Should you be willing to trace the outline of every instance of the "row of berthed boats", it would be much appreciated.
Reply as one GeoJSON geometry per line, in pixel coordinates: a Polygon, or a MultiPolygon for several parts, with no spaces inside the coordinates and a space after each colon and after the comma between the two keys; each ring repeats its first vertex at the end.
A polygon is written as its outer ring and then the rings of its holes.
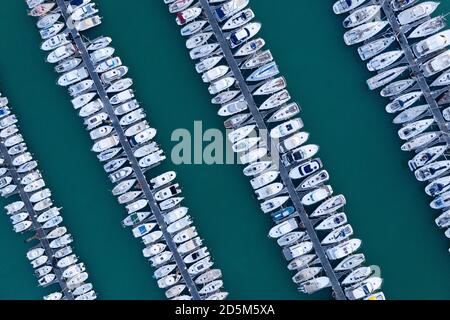
{"type": "Polygon", "coordinates": [[[158,286],[165,290],[166,298],[177,300],[188,300],[193,298],[179,268],[186,268],[201,298],[211,300],[224,300],[229,293],[221,290],[223,286],[221,269],[214,268],[213,261],[188,212],[188,208],[183,206],[180,185],[175,182],[176,173],[171,171],[156,175],[144,182],[150,190],[151,198],[143,190],[146,186],[139,180],[130,160],[135,160],[142,174],[156,167],[166,158],[163,151],[154,139],[156,135],[156,129],[152,128],[146,119],[146,113],[137,100],[132,89],[133,79],[127,76],[128,70],[111,45],[112,38],[101,37],[83,43],[90,58],[84,60],[73,39],[73,30],[84,31],[99,24],[91,23],[88,28],[83,21],[93,20],[100,21],[96,14],[95,4],[88,0],[71,1],[67,7],[68,18],[61,13],[61,8],[54,6],[54,1],[39,1],[27,0],[33,15],[38,17],[37,25],[43,40],[41,49],[47,52],[47,61],[56,65],[55,70],[59,74],[58,85],[67,87],[72,100],[73,107],[83,119],[93,143],[92,149],[97,155],[114,186],[112,193],[126,209],[127,215],[122,221],[123,226],[132,228],[132,234],[146,246],[142,251],[144,256],[155,269],[154,273],[158,286]],[[94,77],[98,77],[107,96],[106,100],[102,98],[89,70],[89,65],[93,66],[94,77]],[[164,222],[163,226],[159,225],[150,205],[154,202],[164,222]],[[169,248],[168,241],[174,243],[178,251],[172,252],[169,248]],[[128,143],[133,153],[128,155],[123,148],[128,143]],[[184,264],[178,264],[173,255],[180,256],[184,264]],[[114,126],[113,122],[119,123],[120,131],[114,126]],[[65,26],[76,26],[71,30],[65,26]],[[112,109],[113,116],[107,111],[112,109]]]}
{"type": "Polygon", "coordinates": [[[361,0],[337,1],[333,7],[336,14],[350,13],[344,21],[344,27],[354,28],[346,32],[344,38],[347,44],[364,43],[357,49],[362,61],[367,61],[367,69],[378,73],[367,81],[370,90],[381,88],[381,95],[392,100],[386,107],[386,111],[394,115],[393,123],[402,126],[398,131],[398,137],[406,142],[400,148],[404,151],[412,151],[417,153],[408,163],[417,180],[426,183],[425,192],[434,198],[429,205],[434,209],[443,210],[435,220],[438,227],[444,229],[446,237],[450,239],[450,162],[447,157],[448,153],[448,132],[442,132],[438,126],[442,119],[436,119],[428,104],[424,102],[424,93],[417,83],[417,76],[424,76],[432,96],[436,101],[444,121],[450,121],[450,29],[445,29],[446,24],[443,16],[431,17],[440,3],[432,1],[419,2],[414,0],[395,0],[391,2],[391,8],[395,13],[396,18],[407,38],[415,60],[420,68],[420,75],[408,73],[411,67],[405,57],[405,52],[396,40],[395,32],[391,30],[389,21],[383,18],[383,10],[380,5],[361,0]]]}
{"type": "Polygon", "coordinates": [[[331,285],[330,278],[326,275],[305,227],[300,219],[280,172],[277,160],[267,157],[269,152],[266,143],[273,143],[281,158],[281,164],[289,169],[289,177],[296,185],[296,194],[302,205],[310,212],[309,217],[321,241],[320,250],[324,250],[348,299],[384,299],[384,294],[379,291],[383,280],[369,267],[363,266],[365,255],[356,251],[361,247],[361,239],[352,238],[353,231],[345,213],[341,211],[346,202],[344,195],[335,195],[331,186],[327,184],[329,176],[317,154],[320,148],[316,145],[308,143],[309,133],[303,130],[303,121],[297,116],[300,111],[299,105],[291,100],[285,78],[281,76],[270,50],[264,48],[265,40],[257,36],[262,24],[253,21],[255,14],[248,6],[249,0],[213,0],[209,1],[221,30],[246,82],[238,84],[224,54],[223,49],[203,11],[203,5],[193,0],[164,0],[170,12],[176,15],[176,22],[181,28],[181,33],[186,39],[186,46],[192,59],[196,62],[195,68],[213,96],[212,103],[219,105],[218,114],[226,119],[224,123],[229,132],[228,137],[232,144],[233,151],[239,154],[241,163],[246,166],[243,170],[261,203],[261,210],[272,218],[274,225],[268,236],[276,240],[289,264],[288,269],[295,272],[293,279],[301,292],[312,294],[331,285]],[[269,138],[265,140],[249,110],[249,102],[240,91],[243,85],[248,86],[265,123],[270,129],[269,138]]]}
{"type": "Polygon", "coordinates": [[[7,154],[0,154],[0,192],[3,197],[17,196],[21,199],[8,204],[5,208],[6,213],[10,220],[16,233],[34,232],[36,234],[30,239],[37,240],[38,244],[27,252],[26,256],[34,270],[39,286],[46,287],[55,284],[59,284],[61,290],[50,294],[43,298],[47,300],[57,300],[70,298],[63,294],[65,289],[70,290],[76,300],[96,300],[96,294],[91,283],[87,283],[88,277],[85,265],[74,252],[71,246],[73,239],[66,227],[62,225],[63,221],[61,214],[61,209],[54,205],[51,191],[47,186],[38,168],[38,164],[29,151],[23,137],[20,132],[17,118],[8,106],[8,99],[0,95],[0,143],[4,146],[7,154]]]}

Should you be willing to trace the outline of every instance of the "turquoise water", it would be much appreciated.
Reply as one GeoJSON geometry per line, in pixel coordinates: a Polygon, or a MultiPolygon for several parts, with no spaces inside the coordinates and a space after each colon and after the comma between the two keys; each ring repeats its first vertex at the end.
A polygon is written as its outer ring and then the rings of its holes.
{"type": "MultiPolygon", "coordinates": [[[[345,46],[342,40],[341,18],[333,15],[330,1],[290,1],[278,4],[268,1],[252,1],[252,7],[263,26],[262,33],[288,81],[290,92],[303,107],[302,116],[313,141],[321,146],[321,156],[331,174],[334,190],[345,194],[348,201],[346,211],[357,234],[364,242],[363,249],[369,264],[380,265],[385,282],[383,290],[390,299],[450,299],[448,241],[434,225],[435,212],[430,209],[422,186],[413,177],[406,165],[409,155],[400,151],[396,128],[384,110],[385,100],[366,89],[365,80],[370,76],[353,49],[345,46]]],[[[141,254],[141,246],[120,224],[125,211],[110,194],[111,185],[91,149],[91,143],[64,90],[56,86],[52,67],[44,62],[45,54],[38,49],[40,41],[33,19],[27,17],[24,2],[7,0],[0,11],[0,90],[9,97],[20,120],[23,133],[41,168],[58,204],[62,206],[66,223],[75,238],[76,252],[86,264],[100,297],[104,299],[163,299],[163,292],[156,287],[151,268],[141,254]]],[[[276,243],[266,236],[271,222],[261,213],[247,180],[237,165],[168,165],[164,167],[176,169],[189,207],[202,236],[210,248],[216,262],[223,270],[226,288],[233,299],[327,299],[326,293],[306,297],[297,293],[276,243]]],[[[104,23],[92,33],[112,36],[118,54],[130,68],[138,98],[146,108],[152,125],[158,128],[158,140],[168,153],[176,143],[169,140],[175,128],[193,129],[193,121],[202,120],[204,129],[222,128],[222,123],[199,76],[195,72],[177,27],[162,1],[115,1],[97,0],[104,23]]],[[[45,291],[39,288],[25,257],[27,247],[22,237],[14,234],[6,217],[0,217],[0,252],[2,256],[0,267],[0,299],[40,299],[45,291]]],[[[448,1],[439,10],[446,13],[450,8],[448,1]]]]}

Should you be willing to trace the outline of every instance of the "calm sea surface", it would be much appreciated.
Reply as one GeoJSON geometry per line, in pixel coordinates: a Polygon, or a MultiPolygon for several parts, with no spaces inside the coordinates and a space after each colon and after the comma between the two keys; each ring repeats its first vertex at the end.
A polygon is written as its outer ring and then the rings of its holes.
{"type": "MultiPolygon", "coordinates": [[[[346,211],[357,234],[364,242],[363,249],[369,264],[380,265],[384,281],[384,291],[390,299],[450,299],[449,242],[433,223],[437,213],[430,209],[422,185],[415,180],[406,164],[411,155],[401,151],[395,127],[384,110],[385,100],[367,89],[365,82],[369,75],[353,48],[346,47],[342,40],[341,17],[336,17],[331,10],[332,1],[283,1],[253,0],[252,6],[263,27],[261,31],[288,81],[290,92],[303,107],[302,116],[313,141],[321,146],[321,156],[331,174],[334,190],[345,194],[348,201],[346,211]]],[[[86,264],[101,299],[161,299],[165,296],[156,286],[150,267],[141,254],[142,247],[120,223],[125,211],[110,194],[111,185],[91,149],[91,143],[63,88],[57,88],[52,67],[44,62],[45,56],[39,49],[40,39],[32,18],[27,17],[24,1],[5,0],[0,11],[0,90],[8,96],[20,120],[24,136],[37,159],[58,205],[63,206],[65,221],[75,239],[76,252],[86,264]]],[[[247,180],[238,165],[168,165],[164,167],[176,169],[190,210],[217,263],[223,269],[226,288],[233,299],[325,299],[329,296],[325,293],[307,297],[297,293],[277,244],[266,236],[271,223],[261,212],[247,180]]],[[[222,128],[222,122],[189,58],[178,29],[162,0],[97,1],[105,22],[93,33],[112,36],[118,54],[130,68],[138,98],[146,108],[152,125],[158,128],[158,140],[169,153],[175,142],[171,142],[171,132],[178,127],[192,131],[195,120],[203,120],[203,129],[222,128]]],[[[0,217],[0,299],[40,299],[46,290],[39,288],[25,254],[28,247],[23,236],[14,234],[6,215],[0,217]]],[[[450,11],[450,3],[446,0],[440,7],[441,12],[450,11]]]]}

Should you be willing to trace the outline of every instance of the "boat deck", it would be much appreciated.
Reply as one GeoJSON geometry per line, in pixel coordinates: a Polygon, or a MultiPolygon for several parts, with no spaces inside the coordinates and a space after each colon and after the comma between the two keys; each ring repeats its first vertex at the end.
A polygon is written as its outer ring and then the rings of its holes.
{"type": "MultiPolygon", "coordinates": [[[[125,153],[143,192],[151,210],[155,217],[160,229],[163,233],[164,238],[169,248],[173,255],[173,258],[190,293],[194,300],[200,300],[201,298],[197,288],[192,278],[188,272],[186,265],[183,260],[171,235],[167,230],[167,225],[163,219],[163,215],[155,199],[149,184],[144,173],[144,170],[140,168],[138,161],[133,154],[133,150],[122,128],[106,93],[99,76],[95,71],[95,67],[91,59],[85,44],[78,31],[74,28],[69,28],[69,31],[78,49],[84,64],[91,78],[94,82],[94,86],[104,106],[104,110],[112,121],[111,125],[119,137],[120,143],[125,153]]],[[[55,0],[60,9],[66,23],[69,18],[66,4],[64,0],[55,0]]]]}
{"type": "Polygon", "coordinates": [[[24,203],[32,223],[32,227],[36,234],[37,238],[40,242],[41,246],[45,250],[45,254],[49,259],[53,268],[52,272],[56,275],[55,280],[45,286],[47,286],[58,283],[64,296],[64,299],[69,300],[74,300],[74,296],[67,286],[66,280],[62,275],[63,271],[56,266],[56,260],[54,257],[55,250],[50,247],[49,241],[46,237],[46,234],[41,225],[37,220],[38,214],[34,209],[28,193],[24,191],[24,187],[21,183],[21,177],[12,163],[12,158],[9,154],[7,148],[2,141],[0,144],[0,153],[4,160],[14,184],[17,186],[16,192],[24,203]]]}
{"type": "MultiPolygon", "coordinates": [[[[229,46],[227,39],[214,15],[213,8],[207,0],[198,0],[219,44],[223,54],[240,89],[259,130],[270,152],[272,146],[272,142],[266,125],[263,116],[259,110],[252,95],[251,91],[245,80],[239,67],[238,62],[235,58],[229,46]]],[[[346,298],[338,279],[338,275],[334,271],[316,232],[312,222],[309,218],[307,213],[301,202],[301,195],[296,191],[293,183],[289,176],[289,171],[280,161],[279,166],[280,177],[299,215],[300,220],[304,225],[327,277],[330,279],[332,289],[337,300],[345,300],[346,298]]]]}

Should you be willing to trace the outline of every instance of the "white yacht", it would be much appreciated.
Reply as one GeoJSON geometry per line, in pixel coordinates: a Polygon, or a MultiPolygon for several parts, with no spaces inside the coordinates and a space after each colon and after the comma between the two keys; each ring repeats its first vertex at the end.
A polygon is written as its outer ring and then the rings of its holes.
{"type": "Polygon", "coordinates": [[[207,23],[207,21],[203,20],[197,20],[187,24],[182,28],[181,29],[181,35],[184,36],[190,36],[200,31],[207,23]]]}
{"type": "Polygon", "coordinates": [[[186,9],[195,1],[193,0],[175,0],[177,1],[173,1],[169,6],[169,12],[172,13],[177,13],[186,9]]]}
{"type": "Polygon", "coordinates": [[[432,18],[424,22],[417,27],[412,31],[408,37],[409,38],[413,39],[418,38],[425,37],[435,33],[445,28],[446,24],[445,20],[443,16],[437,16],[439,17],[432,18]]]}
{"type": "Polygon", "coordinates": [[[336,260],[341,259],[351,254],[357,250],[358,250],[362,243],[363,242],[359,239],[352,239],[341,243],[333,247],[326,250],[327,257],[331,260],[336,260]]]}
{"type": "Polygon", "coordinates": [[[74,296],[79,296],[85,294],[89,292],[93,289],[93,285],[91,283],[87,283],[82,285],[81,285],[75,289],[74,288],[73,292],[72,292],[74,296]]]}
{"type": "Polygon", "coordinates": [[[195,276],[202,273],[207,270],[213,266],[213,262],[212,262],[210,257],[207,257],[191,265],[188,269],[189,274],[195,276]]]}
{"type": "Polygon", "coordinates": [[[278,143],[277,147],[280,153],[284,153],[289,152],[289,151],[299,147],[305,143],[306,143],[309,137],[309,133],[307,132],[298,132],[278,143]]]}
{"type": "Polygon", "coordinates": [[[450,45],[450,30],[445,30],[416,43],[412,47],[413,50],[416,56],[419,58],[438,51],[450,45]]]}
{"type": "Polygon", "coordinates": [[[348,31],[344,35],[344,40],[347,45],[352,45],[366,41],[380,32],[390,23],[386,21],[377,21],[375,22],[369,22],[362,25],[356,27],[348,31]]]}
{"type": "Polygon", "coordinates": [[[169,233],[173,234],[190,226],[193,222],[190,216],[188,215],[186,215],[186,216],[168,225],[167,230],[169,233]]]}
{"type": "Polygon", "coordinates": [[[114,111],[116,115],[121,116],[134,110],[138,109],[140,106],[137,100],[136,99],[132,99],[132,100],[126,102],[116,107],[114,111]]]}
{"type": "Polygon", "coordinates": [[[159,150],[159,147],[156,142],[151,142],[147,144],[145,144],[141,147],[140,147],[133,152],[133,155],[138,158],[142,158],[159,150]]]}
{"type": "Polygon", "coordinates": [[[260,31],[261,27],[261,23],[257,22],[251,22],[237,30],[232,32],[231,33],[228,37],[229,42],[230,46],[232,49],[237,47],[243,44],[247,41],[252,38],[260,31]]]}
{"type": "Polygon", "coordinates": [[[94,84],[93,80],[89,79],[87,79],[73,85],[69,87],[68,91],[71,96],[74,97],[78,96],[78,95],[83,93],[91,88],[94,84]]]}
{"type": "Polygon", "coordinates": [[[47,62],[52,63],[57,63],[75,54],[76,50],[75,46],[71,43],[70,43],[63,45],[52,51],[47,57],[47,62]]]}
{"type": "Polygon", "coordinates": [[[310,216],[311,217],[313,218],[330,214],[334,212],[335,212],[341,208],[346,204],[346,200],[344,196],[342,195],[337,195],[327,200],[320,205],[320,206],[316,208],[310,216]]]}
{"type": "Polygon", "coordinates": [[[169,251],[165,251],[161,253],[150,258],[149,259],[150,262],[153,267],[158,267],[172,259],[173,254],[169,251]]]}
{"type": "Polygon", "coordinates": [[[208,88],[209,93],[212,95],[218,94],[220,92],[224,91],[228,89],[234,85],[236,81],[234,77],[224,77],[212,83],[208,88]]]}
{"type": "Polygon", "coordinates": [[[101,79],[103,83],[108,85],[117,80],[119,80],[128,73],[128,67],[124,66],[121,66],[114,69],[105,72],[101,74],[101,79]]]}
{"type": "Polygon", "coordinates": [[[244,99],[240,99],[224,104],[218,111],[218,115],[223,116],[229,116],[243,111],[247,109],[249,107],[244,99]]]}
{"type": "Polygon", "coordinates": [[[45,264],[48,260],[48,256],[44,255],[41,256],[35,259],[30,262],[33,268],[35,269],[45,264]]]}
{"type": "Polygon", "coordinates": [[[86,104],[90,102],[96,97],[97,93],[95,92],[90,92],[88,93],[82,94],[78,96],[71,100],[73,106],[75,110],[79,109],[86,105],[86,104]]]}
{"type": "Polygon", "coordinates": [[[328,172],[326,170],[322,170],[308,177],[304,180],[302,182],[296,189],[300,191],[300,190],[304,190],[304,191],[316,188],[317,187],[328,181],[330,177],[328,172]]]}
{"type": "Polygon", "coordinates": [[[369,5],[356,10],[349,15],[343,22],[343,26],[346,28],[352,28],[371,21],[380,15],[380,11],[381,7],[380,5],[369,5]]]}
{"type": "Polygon", "coordinates": [[[440,228],[446,228],[450,227],[450,211],[448,210],[444,212],[439,216],[435,220],[436,225],[440,228]]]}
{"type": "Polygon", "coordinates": [[[90,51],[95,51],[106,47],[112,42],[112,38],[103,36],[92,40],[91,40],[87,46],[87,50],[90,51]]]}
{"type": "Polygon", "coordinates": [[[188,264],[194,263],[210,255],[210,254],[207,247],[203,247],[189,254],[183,258],[183,261],[188,264]]]}
{"type": "Polygon", "coordinates": [[[94,52],[90,53],[90,57],[93,64],[98,64],[103,61],[109,58],[114,54],[115,50],[113,47],[106,47],[93,51],[94,52]]]}
{"type": "Polygon", "coordinates": [[[62,33],[54,36],[42,42],[41,46],[41,50],[48,51],[54,50],[60,46],[66,45],[67,44],[71,42],[68,39],[68,34],[64,33],[62,33]]]}
{"type": "Polygon", "coordinates": [[[277,243],[280,247],[284,247],[293,245],[293,244],[303,240],[306,240],[308,238],[305,231],[300,231],[296,230],[298,231],[293,231],[283,235],[277,239],[277,243]]]}
{"type": "Polygon", "coordinates": [[[43,40],[45,40],[58,34],[65,26],[65,24],[63,23],[56,23],[51,26],[47,28],[39,30],[40,35],[43,40]]]}
{"type": "Polygon", "coordinates": [[[242,92],[239,90],[228,90],[230,91],[226,91],[222,92],[213,98],[211,99],[211,103],[214,104],[224,104],[231,101],[232,100],[238,95],[242,92]]]}
{"type": "Polygon", "coordinates": [[[432,131],[434,132],[429,132],[423,133],[418,135],[412,139],[406,142],[401,146],[401,150],[404,151],[411,151],[422,147],[436,140],[441,136],[441,132],[439,131],[432,131]]]}
{"type": "Polygon", "coordinates": [[[61,216],[57,216],[45,222],[42,226],[43,229],[49,229],[53,228],[57,226],[61,223],[62,223],[63,219],[61,216]]]}
{"type": "Polygon", "coordinates": [[[63,258],[57,262],[57,266],[60,268],[65,268],[73,264],[77,263],[78,259],[76,255],[74,254],[68,256],[63,258]]]}
{"type": "Polygon", "coordinates": [[[333,5],[333,10],[335,14],[342,14],[350,11],[358,7],[363,4],[366,0],[337,0],[333,5]]]}
{"type": "Polygon", "coordinates": [[[149,258],[162,252],[166,249],[167,245],[163,243],[156,243],[147,247],[142,250],[143,254],[144,257],[149,258]]]}
{"type": "Polygon", "coordinates": [[[434,197],[441,194],[446,191],[450,190],[450,176],[444,176],[433,181],[426,186],[425,191],[430,196],[434,197]]]}
{"type": "Polygon", "coordinates": [[[296,115],[300,112],[300,108],[297,103],[290,103],[281,107],[271,115],[271,117],[266,121],[269,123],[283,121],[287,120],[296,115]]]}
{"type": "Polygon", "coordinates": [[[37,248],[32,249],[28,251],[26,255],[28,260],[31,261],[38,258],[44,254],[45,253],[45,249],[41,247],[37,247],[37,248]]]}
{"type": "Polygon", "coordinates": [[[128,89],[128,90],[123,91],[111,97],[110,100],[111,104],[116,105],[123,103],[134,98],[134,93],[132,89],[128,89]]]}
{"type": "Polygon", "coordinates": [[[77,31],[82,32],[99,25],[101,24],[101,17],[97,15],[95,16],[86,18],[86,19],[80,21],[76,21],[74,24],[75,27],[77,31]]]}
{"type": "Polygon", "coordinates": [[[284,189],[284,185],[282,183],[276,182],[271,184],[270,184],[259,189],[255,191],[258,200],[264,200],[270,197],[272,197],[278,194],[284,189]]]}
{"type": "Polygon", "coordinates": [[[66,282],[69,289],[73,289],[75,288],[84,282],[88,279],[88,273],[84,272],[83,272],[76,275],[71,278],[66,282]]]}
{"type": "Polygon", "coordinates": [[[305,254],[290,261],[290,263],[288,265],[288,269],[292,271],[302,269],[314,262],[317,258],[318,257],[314,254],[305,254]]]}
{"type": "Polygon", "coordinates": [[[160,240],[163,236],[163,235],[162,231],[158,230],[150,233],[141,238],[143,243],[146,245],[150,245],[160,240]]]}
{"type": "Polygon", "coordinates": [[[389,36],[387,37],[383,37],[381,38],[368,43],[358,48],[358,53],[360,57],[363,61],[367,60],[377,55],[382,52],[394,42],[396,38],[393,36],[389,36]]]}
{"type": "MultiPolygon", "coordinates": [[[[122,62],[120,58],[118,57],[112,57],[105,60],[98,64],[95,68],[95,72],[100,73],[106,72],[117,67],[122,66],[122,62]]],[[[95,52],[98,52],[98,50],[108,50],[107,54],[104,54],[109,56],[109,55],[113,49],[109,47],[110,48],[104,48],[96,50],[95,52]]]]}
{"type": "Polygon", "coordinates": [[[212,56],[204,59],[197,63],[196,64],[195,66],[197,73],[202,73],[207,71],[213,68],[223,59],[223,55],[219,55],[215,56],[212,56]]]}
{"type": "Polygon", "coordinates": [[[277,126],[270,131],[270,135],[272,139],[281,139],[298,131],[303,127],[303,121],[299,118],[295,118],[297,119],[290,120],[283,123],[277,126]]]}
{"type": "Polygon", "coordinates": [[[248,42],[240,47],[234,54],[235,57],[241,57],[250,55],[255,53],[263,47],[264,47],[265,43],[264,39],[260,38],[256,39],[248,42]]]}
{"type": "Polygon", "coordinates": [[[225,65],[221,65],[210,69],[203,74],[202,77],[203,82],[208,83],[220,78],[221,77],[227,74],[229,70],[229,67],[225,65]]]}
{"type": "Polygon", "coordinates": [[[235,143],[245,138],[251,134],[254,130],[256,127],[256,125],[247,125],[232,131],[228,133],[228,140],[229,138],[230,142],[235,143]]]}
{"type": "Polygon", "coordinates": [[[443,53],[424,63],[421,67],[421,69],[426,77],[429,77],[434,75],[450,67],[450,50],[448,50],[443,53]]]}
{"type": "Polygon", "coordinates": [[[140,120],[145,119],[146,115],[146,114],[143,108],[139,108],[139,109],[134,110],[124,115],[120,118],[120,125],[125,127],[128,126],[129,126],[140,120]]]}
{"type": "Polygon", "coordinates": [[[248,152],[241,155],[239,159],[242,164],[246,165],[257,161],[260,160],[268,154],[268,152],[267,148],[263,147],[259,147],[257,148],[252,150],[248,152]]]}
{"type": "Polygon", "coordinates": [[[254,12],[251,9],[247,8],[235,14],[226,21],[222,27],[222,30],[226,31],[238,28],[246,24],[252,20],[255,16],[254,12]]]}
{"type": "Polygon", "coordinates": [[[389,84],[384,88],[381,90],[380,95],[383,97],[390,97],[399,95],[406,90],[412,87],[416,82],[416,80],[412,79],[404,79],[389,84]]]}
{"type": "Polygon", "coordinates": [[[261,210],[265,213],[268,213],[280,207],[286,202],[290,199],[289,198],[288,196],[280,196],[278,197],[277,197],[267,200],[260,205],[261,206],[261,210]]]}
{"type": "Polygon", "coordinates": [[[359,267],[351,272],[351,273],[344,278],[341,283],[346,286],[348,285],[352,285],[359,282],[363,281],[371,275],[373,271],[370,267],[359,267]]]}
{"type": "Polygon", "coordinates": [[[331,186],[329,185],[325,185],[309,192],[302,197],[301,201],[303,205],[307,206],[316,204],[319,202],[324,200],[333,194],[333,190],[331,186]]]}
{"type": "Polygon", "coordinates": [[[177,267],[177,265],[175,264],[168,264],[163,266],[162,266],[155,270],[154,275],[155,278],[158,279],[165,277],[174,271],[177,267]]]}
{"type": "Polygon", "coordinates": [[[148,200],[142,199],[140,199],[126,206],[126,207],[128,214],[131,214],[140,210],[146,207],[148,203],[148,200]]]}
{"type": "Polygon", "coordinates": [[[345,289],[345,293],[348,299],[351,300],[357,300],[362,299],[368,295],[372,293],[373,293],[380,288],[382,283],[382,279],[378,277],[372,277],[358,283],[351,287],[345,289]]]}
{"type": "Polygon", "coordinates": [[[144,223],[132,229],[132,232],[135,238],[138,238],[143,236],[149,233],[155,228],[157,224],[155,223],[144,223]]]}
{"type": "Polygon", "coordinates": [[[197,285],[203,285],[216,280],[222,277],[222,273],[220,269],[211,269],[200,275],[194,280],[197,285]]]}
{"type": "Polygon", "coordinates": [[[295,218],[291,218],[291,219],[285,221],[285,222],[275,225],[269,232],[269,237],[274,238],[278,238],[297,229],[299,226],[295,218]]]}
{"type": "Polygon", "coordinates": [[[279,91],[286,88],[287,83],[284,77],[277,77],[277,78],[270,80],[269,80],[264,83],[253,92],[253,95],[269,95],[279,91]]]}
{"type": "Polygon", "coordinates": [[[415,176],[418,181],[426,181],[431,180],[441,175],[450,170],[450,161],[446,160],[443,160],[439,161],[433,162],[418,169],[414,172],[415,176]]]}
{"type": "Polygon", "coordinates": [[[112,126],[107,125],[96,128],[89,133],[92,140],[97,140],[111,134],[114,129],[112,126]]]}
{"type": "Polygon", "coordinates": [[[119,138],[117,135],[112,135],[112,136],[102,139],[95,143],[93,147],[92,146],[92,151],[99,153],[108,149],[112,148],[116,146],[120,143],[119,138]]]}
{"type": "Polygon", "coordinates": [[[434,118],[427,118],[429,119],[425,119],[409,123],[398,130],[398,134],[401,140],[408,140],[414,137],[428,129],[428,128],[435,123],[434,118]]]}
{"type": "Polygon", "coordinates": [[[46,236],[46,238],[50,240],[60,237],[66,233],[67,232],[67,228],[65,227],[59,227],[49,232],[46,236]]]}
{"type": "Polygon", "coordinates": [[[409,68],[405,66],[401,66],[385,71],[384,71],[374,76],[367,80],[367,84],[370,90],[374,90],[381,87],[386,85],[394,80],[399,77],[402,73],[408,69],[409,68]]]}
{"type": "Polygon", "coordinates": [[[419,100],[423,95],[422,91],[413,91],[408,93],[407,93],[400,96],[395,99],[390,103],[386,106],[385,110],[389,113],[393,113],[405,110],[406,109],[411,106],[419,100]]]}
{"type": "Polygon", "coordinates": [[[215,15],[219,22],[222,22],[233,16],[236,13],[240,11],[246,7],[249,3],[249,0],[231,0],[220,6],[215,9],[215,15]]]}
{"type": "Polygon", "coordinates": [[[349,255],[340,262],[334,269],[337,272],[351,270],[356,268],[361,265],[365,261],[365,257],[364,254],[360,253],[358,254],[353,254],[349,255]]]}
{"type": "Polygon", "coordinates": [[[139,160],[139,166],[142,168],[147,168],[155,165],[156,164],[161,162],[166,159],[166,158],[163,151],[162,150],[158,150],[158,151],[148,155],[139,160]]]}
{"type": "Polygon", "coordinates": [[[240,140],[234,144],[232,146],[232,150],[237,153],[247,152],[248,151],[252,148],[256,146],[261,140],[263,138],[259,137],[252,137],[248,138],[245,138],[240,140]]]}
{"type": "Polygon", "coordinates": [[[291,97],[288,91],[284,89],[272,95],[265,101],[259,106],[259,110],[264,111],[262,110],[267,110],[276,108],[282,105],[287,102],[291,99],[291,97]]]}
{"type": "Polygon", "coordinates": [[[189,50],[204,44],[213,36],[213,32],[201,32],[203,33],[198,33],[192,36],[186,40],[186,48],[189,50]]]}
{"type": "Polygon", "coordinates": [[[63,86],[68,86],[78,82],[85,79],[89,77],[89,73],[85,67],[81,67],[81,68],[73,70],[70,71],[60,76],[60,77],[57,82],[58,85],[63,86]]]}
{"type": "Polygon", "coordinates": [[[347,223],[347,217],[345,213],[336,213],[320,222],[315,228],[317,230],[329,230],[337,228],[347,223]]]}
{"type": "Polygon", "coordinates": [[[434,86],[446,86],[450,85],[450,71],[445,71],[431,84],[432,88],[434,86]]]}
{"type": "Polygon", "coordinates": [[[221,46],[217,43],[209,43],[211,44],[206,44],[196,47],[191,50],[190,51],[190,56],[192,60],[200,59],[208,56],[214,52],[214,51],[220,47],[221,46]]]}
{"type": "Polygon", "coordinates": [[[268,169],[274,164],[270,161],[261,161],[259,162],[253,163],[248,165],[248,166],[243,169],[243,172],[245,176],[254,176],[258,175],[267,169],[268,169]]]}
{"type": "Polygon", "coordinates": [[[329,245],[344,241],[353,235],[353,230],[350,224],[346,224],[346,225],[341,226],[333,230],[326,236],[324,238],[321,242],[321,244],[325,245],[329,245]]]}
{"type": "Polygon", "coordinates": [[[184,200],[184,197],[174,197],[169,199],[162,201],[164,202],[159,203],[159,206],[161,210],[165,211],[169,210],[173,208],[184,200]]]}
{"type": "Polygon", "coordinates": [[[260,67],[252,73],[246,78],[247,81],[252,82],[257,82],[261,81],[266,80],[278,74],[279,74],[279,70],[278,66],[275,62],[271,62],[267,64],[260,67]]]}
{"type": "Polygon", "coordinates": [[[407,9],[399,13],[397,17],[399,21],[400,25],[406,25],[414,22],[432,14],[437,8],[440,2],[426,1],[415,6],[407,9]]]}
{"type": "Polygon", "coordinates": [[[289,177],[292,179],[303,179],[308,176],[316,172],[321,169],[323,165],[321,160],[317,158],[303,163],[293,168],[289,171],[289,177]]]}
{"type": "Polygon", "coordinates": [[[304,255],[310,253],[313,249],[313,245],[311,241],[305,241],[300,243],[299,243],[289,247],[285,247],[283,250],[283,254],[286,259],[286,260],[290,261],[296,258],[304,255]]]}
{"type": "Polygon", "coordinates": [[[180,219],[181,219],[186,216],[188,212],[188,208],[186,207],[180,207],[178,208],[173,210],[165,214],[164,215],[163,217],[165,222],[170,225],[171,224],[180,219]]]}
{"type": "Polygon", "coordinates": [[[176,16],[176,22],[179,26],[183,26],[199,17],[202,12],[202,8],[196,7],[192,7],[180,12],[178,12],[176,16]]]}
{"type": "Polygon", "coordinates": [[[96,4],[92,2],[77,8],[71,13],[69,19],[73,22],[80,21],[85,19],[91,16],[96,14],[99,10],[96,8],[96,4]]]}
{"type": "Polygon", "coordinates": [[[404,53],[403,50],[392,50],[394,51],[389,51],[381,54],[373,58],[367,63],[367,67],[369,71],[376,71],[384,69],[388,67],[394,63],[403,56],[404,53]]]}
{"type": "Polygon", "coordinates": [[[203,243],[203,241],[198,237],[193,239],[192,239],[178,246],[178,250],[182,255],[194,250],[197,248],[199,248],[203,243]]]}
{"type": "Polygon", "coordinates": [[[297,272],[292,278],[293,282],[297,284],[300,284],[313,278],[319,274],[323,269],[322,267],[307,267],[297,272]]]}

